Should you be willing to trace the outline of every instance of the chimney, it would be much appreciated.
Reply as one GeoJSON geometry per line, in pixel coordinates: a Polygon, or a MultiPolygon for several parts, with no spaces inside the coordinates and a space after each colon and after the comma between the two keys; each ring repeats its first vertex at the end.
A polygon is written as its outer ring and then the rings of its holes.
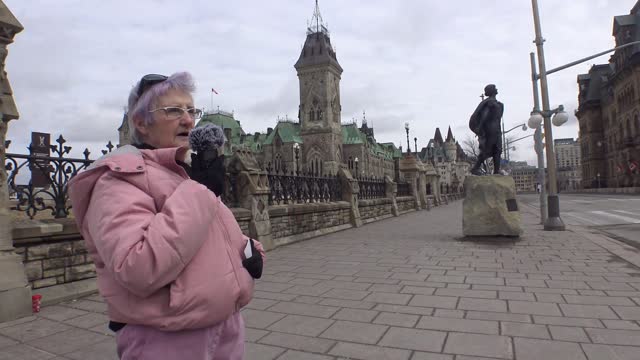
{"type": "Polygon", "coordinates": [[[273,132],[273,128],[269,127],[268,129],[267,127],[267,135],[269,135],[273,132]]]}

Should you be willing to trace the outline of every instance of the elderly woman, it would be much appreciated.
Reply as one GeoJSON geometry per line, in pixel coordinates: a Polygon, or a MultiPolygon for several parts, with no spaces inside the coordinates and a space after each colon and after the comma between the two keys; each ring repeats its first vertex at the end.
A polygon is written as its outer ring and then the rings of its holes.
{"type": "Polygon", "coordinates": [[[210,168],[204,162],[192,167],[186,164],[189,147],[189,134],[202,112],[194,107],[192,95],[195,89],[191,74],[183,72],[167,76],[153,74],[144,76],[130,92],[128,119],[133,145],[124,146],[96,161],[90,168],[76,176],[69,182],[69,193],[78,226],[96,266],[98,287],[108,306],[109,326],[116,334],[117,350],[121,359],[242,359],[244,351],[244,323],[239,311],[252,298],[253,278],[261,274],[263,251],[260,244],[244,236],[232,213],[211,190],[216,186],[207,179],[218,178],[220,168],[210,168]],[[255,248],[249,260],[245,256],[246,250],[255,248]]]}

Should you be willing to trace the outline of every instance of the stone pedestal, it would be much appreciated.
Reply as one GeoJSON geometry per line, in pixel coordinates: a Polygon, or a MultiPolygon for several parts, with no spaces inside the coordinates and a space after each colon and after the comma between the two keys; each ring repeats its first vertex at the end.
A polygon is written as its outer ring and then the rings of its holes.
{"type": "Polygon", "coordinates": [[[491,175],[489,176],[467,176],[464,183],[466,196],[463,202],[463,235],[468,236],[518,236],[522,235],[521,219],[516,199],[515,182],[511,176],[491,175]]]}
{"type": "MultiPolygon", "coordinates": [[[[31,314],[31,291],[25,273],[21,258],[14,253],[11,229],[11,218],[8,205],[7,172],[0,169],[0,322],[7,321],[31,314]]],[[[3,33],[0,37],[0,164],[4,167],[6,150],[4,146],[9,122],[19,118],[18,111],[12,96],[12,90],[4,67],[7,54],[7,46],[12,42],[14,35],[24,29],[2,1],[0,0],[0,29],[3,33]]]]}

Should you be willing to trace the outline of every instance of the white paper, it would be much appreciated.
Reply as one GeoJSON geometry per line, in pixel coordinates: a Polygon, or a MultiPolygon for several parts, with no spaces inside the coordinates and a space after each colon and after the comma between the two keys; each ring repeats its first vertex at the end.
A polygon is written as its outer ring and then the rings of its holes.
{"type": "Polygon", "coordinates": [[[250,239],[248,239],[247,243],[244,249],[244,255],[246,259],[250,258],[252,255],[251,245],[250,241],[253,241],[250,239]]]}

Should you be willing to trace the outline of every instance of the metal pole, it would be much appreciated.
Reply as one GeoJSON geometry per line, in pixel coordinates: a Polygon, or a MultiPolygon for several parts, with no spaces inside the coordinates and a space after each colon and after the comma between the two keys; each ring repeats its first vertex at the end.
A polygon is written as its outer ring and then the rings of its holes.
{"type": "MultiPolygon", "coordinates": [[[[537,154],[538,170],[538,182],[540,185],[539,203],[540,213],[540,223],[543,225],[547,217],[546,186],[545,181],[544,150],[542,144],[542,134],[541,127],[539,126],[535,129],[534,136],[534,148],[537,154]]],[[[538,113],[540,110],[536,66],[535,54],[531,51],[530,55],[534,104],[533,111],[538,113]]]]}
{"type": "Polygon", "coordinates": [[[598,53],[570,63],[555,68],[547,71],[546,74],[548,75],[553,73],[573,66],[587,61],[592,59],[603,55],[616,50],[635,45],[640,44],[640,41],[632,41],[634,42],[627,43],[611,49],[598,53]]]}
{"type": "Polygon", "coordinates": [[[539,71],[542,100],[542,113],[544,120],[544,126],[546,146],[546,156],[549,182],[548,205],[548,216],[544,223],[544,230],[551,231],[565,231],[565,225],[560,217],[559,200],[557,193],[556,166],[555,155],[553,147],[553,143],[547,77],[543,45],[544,40],[541,34],[541,27],[537,0],[532,0],[532,4],[535,32],[536,37],[535,41],[537,49],[539,64],[539,71]]]}

